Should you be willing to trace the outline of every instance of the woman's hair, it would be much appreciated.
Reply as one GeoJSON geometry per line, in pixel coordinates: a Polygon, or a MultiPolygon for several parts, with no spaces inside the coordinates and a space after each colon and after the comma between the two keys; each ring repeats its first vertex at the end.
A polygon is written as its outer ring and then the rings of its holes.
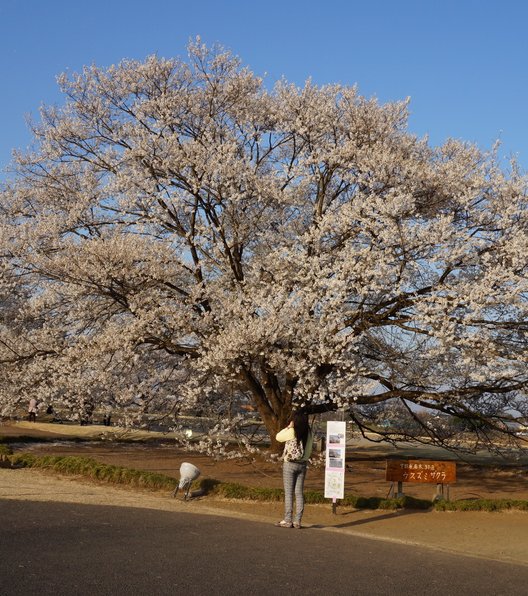
{"type": "Polygon", "coordinates": [[[294,428],[295,436],[298,441],[302,441],[303,447],[305,449],[309,432],[310,431],[309,427],[308,414],[304,411],[300,410],[295,412],[294,413],[292,419],[294,428]]]}

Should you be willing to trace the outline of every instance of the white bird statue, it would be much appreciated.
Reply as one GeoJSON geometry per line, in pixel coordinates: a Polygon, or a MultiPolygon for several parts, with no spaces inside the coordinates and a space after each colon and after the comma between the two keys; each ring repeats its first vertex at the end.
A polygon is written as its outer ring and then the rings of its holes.
{"type": "Polygon", "coordinates": [[[187,462],[183,462],[180,467],[180,480],[178,485],[175,489],[173,493],[173,498],[175,497],[179,489],[187,489],[185,495],[184,500],[187,500],[192,482],[198,478],[200,474],[200,470],[196,466],[192,464],[187,462]]]}

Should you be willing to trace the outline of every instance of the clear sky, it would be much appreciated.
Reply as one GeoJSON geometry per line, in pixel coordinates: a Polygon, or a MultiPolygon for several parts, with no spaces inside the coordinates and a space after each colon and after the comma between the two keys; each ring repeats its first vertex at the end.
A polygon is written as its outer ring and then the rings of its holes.
{"type": "Polygon", "coordinates": [[[254,0],[90,0],[84,3],[73,0],[0,0],[0,170],[8,165],[12,148],[24,148],[31,142],[25,119],[28,114],[37,119],[39,105],[64,103],[54,78],[63,71],[76,71],[91,63],[106,67],[125,58],[142,59],[153,53],[163,57],[185,56],[187,42],[198,34],[207,45],[219,42],[234,53],[270,86],[281,76],[301,86],[309,76],[316,83],[357,84],[362,95],[375,96],[382,102],[411,97],[409,130],[421,136],[428,134],[432,144],[441,144],[448,136],[473,142],[486,150],[498,139],[502,141],[500,156],[516,155],[522,168],[528,171],[528,2],[522,0],[269,0],[261,2],[254,0]]]}

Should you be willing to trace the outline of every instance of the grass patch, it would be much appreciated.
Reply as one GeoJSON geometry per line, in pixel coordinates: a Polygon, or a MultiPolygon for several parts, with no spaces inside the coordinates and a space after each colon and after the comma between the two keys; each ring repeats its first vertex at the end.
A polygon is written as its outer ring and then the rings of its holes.
{"type": "Polygon", "coordinates": [[[9,456],[13,454],[11,447],[0,442],[0,456],[9,456]]]}

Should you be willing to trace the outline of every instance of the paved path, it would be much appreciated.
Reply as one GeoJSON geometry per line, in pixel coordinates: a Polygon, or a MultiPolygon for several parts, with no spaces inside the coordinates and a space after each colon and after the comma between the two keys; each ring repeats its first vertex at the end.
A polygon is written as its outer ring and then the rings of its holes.
{"type": "Polygon", "coordinates": [[[0,592],[3,596],[52,595],[182,595],[279,594],[326,595],[357,594],[370,596],[396,594],[514,596],[527,594],[528,567],[455,555],[420,548],[311,529],[297,531],[274,528],[271,524],[215,516],[132,508],[4,499],[0,501],[0,592]]]}
{"type": "MultiPolygon", "coordinates": [[[[307,506],[304,520],[307,526],[316,526],[319,531],[352,534],[358,537],[367,537],[399,544],[408,544],[445,552],[457,553],[528,566],[528,512],[511,512],[495,513],[465,512],[375,511],[361,510],[343,511],[338,507],[338,515],[332,515],[330,505],[307,506]]],[[[184,512],[241,517],[249,521],[274,522],[282,517],[282,503],[233,502],[217,501],[207,498],[186,502],[171,498],[165,493],[140,492],[117,486],[95,484],[88,481],[78,481],[71,477],[61,478],[31,469],[10,470],[0,469],[0,499],[40,501],[55,501],[95,505],[115,505],[174,512],[184,512]]]]}

